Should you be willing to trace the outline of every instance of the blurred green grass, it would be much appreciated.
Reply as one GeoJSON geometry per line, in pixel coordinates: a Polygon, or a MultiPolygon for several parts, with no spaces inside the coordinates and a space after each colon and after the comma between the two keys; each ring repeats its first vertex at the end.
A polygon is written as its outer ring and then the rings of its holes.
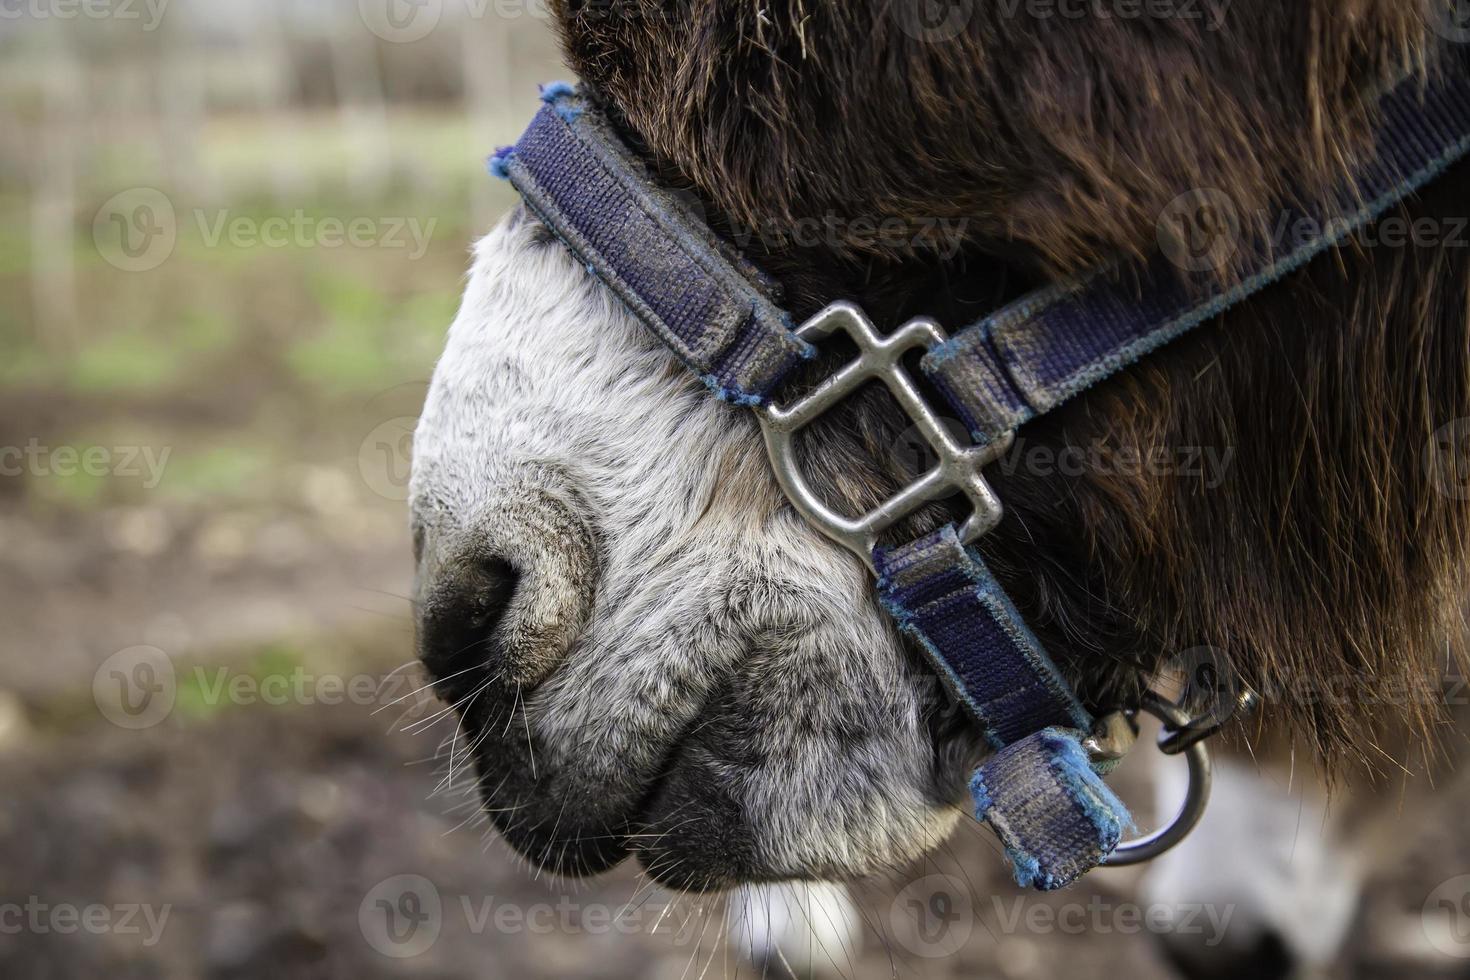
{"type": "MultiPolygon", "coordinates": [[[[162,500],[270,496],[269,474],[293,462],[348,453],[364,406],[388,390],[426,382],[457,304],[471,242],[513,200],[508,190],[485,175],[481,161],[494,142],[455,113],[393,109],[384,131],[390,154],[365,182],[351,173],[361,136],[348,117],[332,113],[211,121],[198,148],[198,172],[187,188],[163,182],[156,154],[132,144],[112,145],[83,168],[71,218],[74,322],[48,322],[32,282],[38,257],[31,233],[35,202],[24,190],[0,194],[0,380],[7,403],[18,407],[15,429],[53,446],[144,444],[170,447],[167,476],[158,489],[162,500]],[[144,186],[162,189],[176,208],[177,244],[158,268],[133,273],[111,266],[93,240],[92,223],[99,207],[120,190],[144,186]],[[366,220],[387,245],[328,245],[314,230],[324,221],[366,220]],[[217,233],[222,220],[251,230],[305,224],[307,235],[269,244],[217,233]]],[[[78,473],[27,481],[26,497],[45,508],[86,508],[143,499],[146,490],[137,482],[78,473]]]]}

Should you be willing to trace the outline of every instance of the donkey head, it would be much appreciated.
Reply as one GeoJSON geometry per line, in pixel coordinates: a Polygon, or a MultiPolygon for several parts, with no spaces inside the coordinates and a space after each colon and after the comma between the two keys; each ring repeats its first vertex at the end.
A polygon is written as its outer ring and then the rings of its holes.
{"type": "MultiPolygon", "coordinates": [[[[964,784],[983,747],[876,604],[862,564],[809,529],[780,496],[749,412],[719,404],[533,218],[517,210],[483,241],[416,435],[412,502],[418,572],[420,652],[468,737],[450,765],[474,765],[489,818],[514,846],[538,864],[571,874],[598,871],[634,853],[657,879],[689,889],[782,878],[854,876],[897,865],[937,844],[959,817],[964,784]]],[[[558,9],[570,58],[669,182],[689,189],[717,225],[781,282],[798,317],[839,296],[860,300],[881,324],[926,312],[956,328],[1022,287],[1099,263],[1181,246],[1163,217],[1202,187],[1247,221],[1276,201],[1329,188],[1372,124],[1365,93],[1405,70],[1432,71],[1438,50],[1431,7],[1390,0],[1241,0],[1170,18],[1054,20],[1027,16],[1025,5],[989,4],[937,23],[888,2],[669,5],[631,0],[614,8],[565,0],[558,9]]],[[[991,476],[1010,516],[981,545],[988,562],[1085,700],[1098,707],[1134,697],[1169,654],[1207,645],[1246,683],[1276,693],[1303,676],[1354,674],[1400,688],[1422,676],[1455,628],[1467,509],[1423,457],[1440,426],[1470,413],[1466,364],[1470,261],[1443,242],[1389,250],[1357,242],[1037,425],[991,476]]],[[[804,444],[809,474],[850,511],[871,506],[907,476],[905,423],[882,393],[862,394],[804,444]]],[[[1285,696],[1267,711],[1333,761],[1369,753],[1353,701],[1285,696]]],[[[1463,171],[1412,205],[1423,216],[1466,214],[1463,171]]],[[[1420,731],[1434,721],[1431,702],[1406,698],[1395,718],[1420,731]]],[[[953,516],[937,504],[906,528],[916,534],[953,516]]]]}

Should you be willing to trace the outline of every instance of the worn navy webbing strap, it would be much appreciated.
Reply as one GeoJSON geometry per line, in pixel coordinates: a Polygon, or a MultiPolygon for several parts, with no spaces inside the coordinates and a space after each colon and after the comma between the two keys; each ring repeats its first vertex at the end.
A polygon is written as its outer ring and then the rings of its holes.
{"type": "MultiPolygon", "coordinates": [[[[520,142],[495,154],[491,171],[510,180],[546,225],[723,399],[753,406],[766,402],[795,364],[814,355],[811,347],[795,336],[760,274],[716,237],[675,196],[660,190],[590,100],[561,84],[543,90],[544,106],[520,142]]],[[[977,813],[999,833],[1021,883],[1057,888],[1104,860],[1129,822],[1127,812],[1101,781],[1102,765],[1090,762],[1079,743],[1092,720],[979,557],[948,528],[902,547],[874,551],[883,603],[932,659],[936,670],[999,751],[975,776],[972,787],[977,813]]],[[[1201,295],[1161,266],[1142,275],[1147,295],[1137,295],[1100,276],[1078,285],[1053,288],[995,314],[926,355],[924,367],[982,444],[1049,409],[1190,328],[1201,324],[1342,240],[1432,179],[1470,149],[1470,56],[1425,87],[1409,84],[1386,96],[1377,154],[1354,186],[1362,190],[1351,210],[1320,223],[1323,233],[1296,243],[1279,260],[1262,251],[1260,268],[1234,289],[1201,295]]]]}
{"type": "Polygon", "coordinates": [[[1042,729],[1057,726],[1088,731],[1092,720],[987,568],[961,544],[952,525],[897,549],[878,548],[874,555],[883,603],[899,624],[924,647],[956,697],[982,725],[993,747],[1002,748],[1042,729]]]}
{"type": "Polygon", "coordinates": [[[980,557],[962,545],[953,526],[948,526],[903,547],[875,549],[874,560],[882,602],[903,631],[918,641],[946,686],[977,721],[997,753],[974,776],[971,788],[977,817],[989,823],[1004,845],[1018,883],[1047,890],[1065,886],[1108,857],[1131,822],[1127,809],[1107,787],[1079,744],[1094,723],[980,557]]]}
{"type": "Polygon", "coordinates": [[[709,230],[679,197],[657,187],[642,164],[612,132],[604,117],[566,83],[543,87],[544,106],[516,145],[498,152],[491,162],[491,171],[510,180],[534,212],[723,400],[752,406],[761,404],[796,364],[815,355],[813,348],[793,335],[789,316],[775,305],[763,277],[709,230]]]}
{"type": "MultiPolygon", "coordinates": [[[[1210,320],[1350,237],[1434,179],[1470,151],[1470,55],[1460,53],[1427,83],[1404,82],[1380,100],[1381,121],[1370,160],[1343,191],[1338,208],[1312,212],[1284,206],[1275,211],[1271,227],[1305,232],[1299,240],[1274,243],[1257,236],[1242,249],[1256,264],[1234,287],[1220,287],[1216,277],[1188,276],[1161,255],[1133,282],[1097,274],[1080,283],[1055,287],[1023,299],[962,332],[926,355],[922,367],[978,442],[985,445],[1074,396],[1178,336],[1210,320]]],[[[1265,231],[1242,226],[1243,233],[1265,231]]]]}

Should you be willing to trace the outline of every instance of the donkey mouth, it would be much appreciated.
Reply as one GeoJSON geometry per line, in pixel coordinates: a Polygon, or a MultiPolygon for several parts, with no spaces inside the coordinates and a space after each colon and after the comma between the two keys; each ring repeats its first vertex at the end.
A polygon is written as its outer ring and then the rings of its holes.
{"type": "Polygon", "coordinates": [[[490,684],[456,711],[469,749],[469,762],[457,764],[474,769],[474,789],[489,823],[512,848],[540,870],[571,877],[593,875],[612,868],[627,857],[634,823],[625,792],[579,777],[573,768],[552,763],[553,753],[538,738],[526,715],[518,692],[506,692],[500,684],[490,684]]]}
{"type": "Polygon", "coordinates": [[[483,814],[509,846],[540,870],[568,877],[584,877],[607,871],[633,856],[655,882],[689,892],[721,890],[737,884],[791,877],[765,866],[746,812],[729,789],[742,764],[719,743],[731,728],[719,715],[702,717],[666,745],[661,764],[653,772],[611,771],[590,757],[560,764],[526,716],[524,699],[515,692],[494,691],[491,685],[456,709],[470,752],[466,762],[456,753],[455,767],[472,768],[483,814]]]}
{"type": "MultiPolygon", "coordinates": [[[[511,668],[523,662],[505,644],[505,616],[495,630],[481,611],[511,608],[526,579],[505,561],[440,562],[421,589],[418,650],[436,693],[459,722],[446,780],[450,787],[467,785],[470,772],[487,821],[513,849],[541,870],[571,877],[594,875],[635,856],[656,881],[684,890],[710,890],[772,877],[761,861],[748,814],[731,791],[753,765],[739,753],[753,738],[739,726],[740,701],[716,682],[713,691],[690,685],[677,722],[663,707],[625,695],[615,698],[622,708],[588,701],[593,685],[554,669],[531,676],[511,668]]],[[[557,660],[588,661],[592,655],[574,641],[557,660]]]]}

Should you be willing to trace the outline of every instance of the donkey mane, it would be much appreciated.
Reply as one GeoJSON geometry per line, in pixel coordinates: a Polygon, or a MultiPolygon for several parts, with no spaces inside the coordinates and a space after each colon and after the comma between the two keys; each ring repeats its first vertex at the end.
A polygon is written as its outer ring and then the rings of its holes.
{"type": "MultiPolygon", "coordinates": [[[[858,298],[883,322],[928,312],[955,329],[1023,286],[1157,250],[1162,217],[1181,193],[1208,188],[1252,221],[1281,202],[1322,198],[1362,153],[1373,118],[1366,95],[1407,71],[1430,72],[1441,54],[1425,0],[1242,0],[1205,4],[1198,18],[1036,19],[1015,3],[957,4],[969,16],[955,29],[925,28],[899,0],[798,0],[587,3],[558,0],[557,10],[573,69],[594,86],[671,183],[692,188],[712,218],[785,286],[787,304],[800,316],[837,297],[858,298]],[[825,230],[818,245],[778,233],[816,222],[825,230]],[[904,234],[871,233],[898,220],[904,234]]],[[[1395,217],[1438,219],[1441,237],[1396,248],[1365,235],[1022,433],[1021,463],[993,474],[1009,516],[980,547],[1035,631],[1094,704],[1131,696],[1172,655],[1201,646],[1220,650],[1239,679],[1267,693],[1264,716],[1310,747],[1330,771],[1431,748],[1445,709],[1436,681],[1451,656],[1460,662],[1468,504],[1447,482],[1440,439],[1470,413],[1470,248],[1448,218],[1470,214],[1470,168],[1460,166],[1395,217]],[[1211,451],[1230,463],[1215,486],[1181,467],[1093,466],[1061,474],[1026,465],[1024,452],[1079,450],[1115,461],[1211,451]]],[[[849,416],[824,430],[819,460],[839,495],[865,502],[883,497],[903,474],[867,461],[891,455],[904,427],[882,395],[854,399],[849,416]]]]}

